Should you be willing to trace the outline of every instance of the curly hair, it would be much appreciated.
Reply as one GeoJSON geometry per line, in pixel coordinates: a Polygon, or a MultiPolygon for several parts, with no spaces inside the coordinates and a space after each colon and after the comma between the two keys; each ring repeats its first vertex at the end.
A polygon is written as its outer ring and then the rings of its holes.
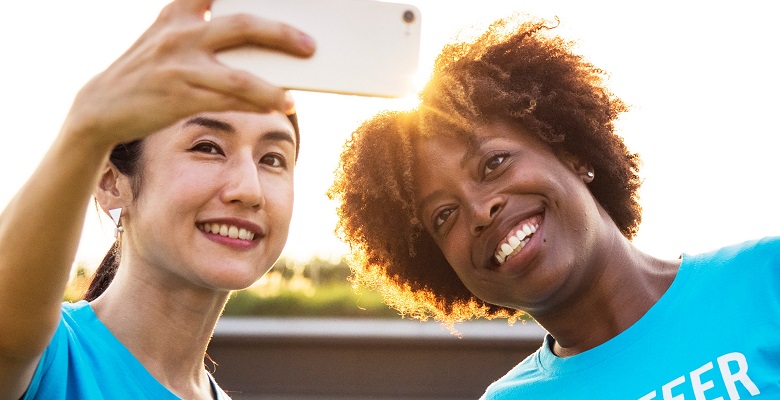
{"type": "Polygon", "coordinates": [[[573,43],[547,34],[551,28],[546,21],[502,19],[493,23],[481,36],[470,42],[456,42],[446,46],[437,59],[431,79],[420,95],[421,105],[413,111],[380,113],[358,128],[344,146],[335,181],[328,193],[330,198],[339,201],[337,235],[351,246],[352,283],[380,290],[386,303],[402,313],[423,320],[431,318],[448,324],[474,318],[508,318],[511,322],[524,317],[524,312],[489,304],[475,297],[458,278],[431,237],[421,227],[414,198],[414,168],[413,147],[417,138],[426,135],[456,135],[468,137],[476,125],[497,121],[514,123],[549,144],[554,151],[569,153],[591,164],[599,177],[588,185],[591,192],[626,238],[633,239],[642,218],[637,193],[641,183],[638,173],[640,157],[627,149],[622,138],[614,132],[614,120],[628,108],[604,86],[604,72],[571,51],[573,43]]]}

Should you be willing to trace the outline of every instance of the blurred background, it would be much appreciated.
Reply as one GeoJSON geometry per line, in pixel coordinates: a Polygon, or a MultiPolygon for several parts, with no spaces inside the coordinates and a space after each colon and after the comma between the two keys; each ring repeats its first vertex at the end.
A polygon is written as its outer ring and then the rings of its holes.
{"type": "MultiPolygon", "coordinates": [[[[780,192],[777,188],[778,104],[780,62],[775,52],[780,34],[774,3],[756,0],[711,2],[662,0],[649,2],[554,0],[543,1],[517,0],[410,0],[422,13],[422,41],[419,80],[423,84],[441,47],[456,36],[477,32],[495,18],[521,12],[549,19],[560,18],[557,34],[577,42],[576,50],[610,74],[609,87],[633,108],[619,122],[618,129],[632,150],[642,155],[644,184],[640,193],[645,215],[635,245],[652,254],[668,258],[705,251],[752,238],[780,234],[780,192]]],[[[301,337],[300,344],[310,343],[318,332],[331,332],[330,343],[363,343],[376,350],[377,343],[413,343],[431,350],[455,337],[447,329],[400,326],[397,314],[383,306],[374,293],[349,287],[344,259],[347,249],[334,235],[336,205],[326,198],[341,147],[350,133],[362,122],[380,110],[414,107],[415,97],[393,100],[326,94],[294,92],[302,133],[301,155],[296,170],[296,202],[288,244],[278,265],[253,287],[235,294],[226,311],[227,316],[304,318],[314,316],[342,321],[326,326],[287,323],[267,337],[301,337]],[[385,318],[390,325],[372,326],[376,343],[359,327],[345,323],[354,319],[385,318]]],[[[102,0],[73,0],[66,2],[11,2],[4,5],[0,34],[2,61],[0,80],[0,116],[4,151],[0,159],[0,209],[8,202],[32,172],[57,133],[74,95],[87,80],[110,64],[147,28],[167,0],[108,1],[102,0]]],[[[477,343],[508,344],[498,352],[511,355],[500,363],[485,348],[451,360],[450,367],[487,356],[480,378],[455,392],[470,399],[522,357],[518,342],[532,351],[542,336],[529,323],[513,329],[499,323],[471,331],[464,324],[458,347],[477,343]]],[[[86,211],[86,225],[74,269],[74,282],[66,297],[77,298],[86,280],[113,241],[111,221],[91,207],[86,211]]],[[[246,355],[247,332],[260,332],[263,328],[232,325],[229,319],[215,334],[215,343],[225,337],[242,346],[237,352],[246,355]]],[[[405,372],[433,382],[428,373],[441,370],[441,363],[405,372]]],[[[422,391],[407,398],[457,398],[453,393],[422,391]]],[[[389,399],[403,397],[398,390],[415,384],[384,382],[397,389],[384,392],[389,399]]],[[[380,398],[348,393],[333,389],[332,398],[380,398]]],[[[465,372],[444,374],[435,378],[457,389],[446,377],[464,378],[465,372]]],[[[361,387],[355,374],[366,369],[356,366],[349,387],[361,387]]],[[[294,385],[302,375],[280,373],[294,385]]],[[[222,367],[232,376],[240,375],[241,368],[222,367]]],[[[281,372],[304,367],[275,365],[281,372]]],[[[286,382],[277,375],[269,375],[267,382],[286,382]]],[[[325,371],[330,363],[334,354],[323,356],[325,371]]],[[[236,398],[255,398],[248,389],[236,398]]],[[[287,353],[274,360],[296,359],[287,353]]],[[[280,394],[278,398],[310,398],[280,394]]],[[[279,349],[279,342],[268,341],[270,347],[279,349]]],[[[441,354],[424,358],[444,360],[441,354]]],[[[301,350],[297,358],[314,352],[301,350]]],[[[342,360],[339,365],[358,365],[342,360]]]]}
{"type": "MultiPolygon", "coordinates": [[[[555,0],[549,1],[465,1],[413,0],[422,13],[422,38],[419,74],[420,86],[426,80],[439,49],[456,36],[477,32],[493,19],[519,12],[550,19],[561,18],[556,33],[577,42],[577,50],[610,75],[610,88],[633,107],[619,122],[618,130],[632,149],[642,155],[644,184],[640,193],[645,215],[635,245],[660,257],[677,257],[681,252],[696,253],[743,240],[780,233],[780,195],[776,186],[777,112],[780,83],[775,46],[780,34],[772,4],[755,0],[737,2],[671,1],[640,2],[555,0]]],[[[4,206],[27,179],[53,140],[75,94],[84,83],[118,57],[154,19],[166,0],[140,0],[132,2],[109,2],[98,0],[77,0],[66,2],[12,2],[5,6],[0,32],[0,47],[3,51],[0,97],[4,153],[0,160],[0,209],[4,206]]],[[[345,267],[341,259],[348,249],[334,235],[336,204],[325,198],[344,140],[360,123],[381,110],[413,107],[417,98],[383,99],[316,93],[294,92],[302,131],[302,148],[296,171],[296,202],[289,239],[279,269],[258,285],[304,278],[318,284],[337,275],[327,270],[345,267]]],[[[76,261],[89,274],[113,242],[111,221],[91,207],[86,213],[86,225],[76,261]]]]}

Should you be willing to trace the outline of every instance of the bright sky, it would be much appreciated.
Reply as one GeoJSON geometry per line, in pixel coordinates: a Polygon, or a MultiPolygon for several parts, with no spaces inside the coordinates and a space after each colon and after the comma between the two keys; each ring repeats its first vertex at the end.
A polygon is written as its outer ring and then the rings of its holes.
{"type": "MultiPolygon", "coordinates": [[[[778,187],[778,102],[780,62],[775,54],[780,33],[773,2],[752,0],[723,2],[662,0],[649,2],[554,0],[537,1],[517,0],[408,0],[422,12],[421,76],[427,77],[438,50],[461,29],[516,12],[562,20],[557,34],[579,42],[577,50],[610,74],[609,87],[634,108],[620,122],[619,128],[632,150],[642,155],[644,221],[635,243],[644,250],[661,257],[675,257],[682,252],[694,253],[757,237],[780,234],[780,191],[778,187]]],[[[0,32],[0,48],[3,52],[0,80],[0,107],[4,153],[0,160],[0,207],[4,206],[30,175],[55,136],[75,94],[84,83],[118,57],[153,20],[166,1],[51,0],[44,2],[13,1],[5,4],[0,32]]],[[[338,257],[347,250],[334,236],[335,205],[325,198],[342,144],[353,129],[380,109],[404,107],[409,101],[295,92],[302,131],[302,148],[296,172],[296,204],[285,256],[303,260],[315,255],[338,257]]],[[[100,223],[94,207],[90,207],[78,259],[94,266],[113,241],[110,219],[100,223]]]]}

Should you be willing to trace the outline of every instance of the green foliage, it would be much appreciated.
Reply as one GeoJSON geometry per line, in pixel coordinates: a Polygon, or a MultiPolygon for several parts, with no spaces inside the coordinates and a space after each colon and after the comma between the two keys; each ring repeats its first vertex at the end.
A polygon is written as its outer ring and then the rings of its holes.
{"type": "Polygon", "coordinates": [[[342,284],[330,284],[317,287],[312,295],[306,295],[300,292],[285,290],[275,296],[263,297],[249,289],[234,292],[225,309],[224,315],[238,316],[308,317],[329,318],[341,317],[350,318],[387,318],[398,317],[398,313],[383,304],[379,295],[375,292],[366,292],[356,293],[346,281],[342,284]]]}
{"type": "Polygon", "coordinates": [[[79,264],[76,267],[70,282],[67,287],[63,296],[63,301],[75,302],[83,298],[83,296],[89,286],[91,276],[86,266],[79,264]]]}
{"type": "Polygon", "coordinates": [[[357,318],[389,318],[398,317],[398,313],[382,303],[381,297],[378,293],[364,290],[356,291],[347,280],[349,269],[342,259],[337,264],[318,258],[314,258],[304,263],[296,263],[289,260],[280,259],[271,271],[256,284],[249,288],[234,292],[225,309],[224,315],[239,316],[307,317],[332,318],[338,317],[357,318]]]}
{"type": "MultiPolygon", "coordinates": [[[[224,315],[237,316],[308,317],[331,318],[397,318],[399,314],[382,303],[381,297],[378,293],[363,289],[355,290],[348,281],[349,269],[344,260],[335,263],[319,258],[314,258],[303,263],[298,263],[281,258],[275,265],[260,281],[248,288],[233,293],[225,308],[224,315]]],[[[65,292],[64,300],[73,302],[82,298],[92,276],[85,266],[80,265],[75,269],[73,277],[65,292]]]]}

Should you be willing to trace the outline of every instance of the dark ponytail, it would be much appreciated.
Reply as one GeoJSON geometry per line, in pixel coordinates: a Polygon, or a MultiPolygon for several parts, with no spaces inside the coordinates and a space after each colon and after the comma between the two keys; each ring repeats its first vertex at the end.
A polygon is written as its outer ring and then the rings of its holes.
{"type": "Polygon", "coordinates": [[[84,295],[84,300],[92,301],[102,294],[112,281],[119,264],[119,240],[116,240],[102,261],[99,267],[94,274],[90,283],[89,287],[84,295]]]}
{"type": "MultiPolygon", "coordinates": [[[[131,178],[131,183],[133,194],[133,199],[137,197],[140,187],[139,183],[138,166],[142,148],[142,139],[125,144],[118,145],[112,150],[109,160],[115,165],[119,172],[131,178]]],[[[88,301],[92,301],[101,295],[109,285],[114,277],[119,264],[120,252],[120,239],[118,237],[103,259],[93,276],[88,289],[84,295],[84,299],[88,301]]]]}

